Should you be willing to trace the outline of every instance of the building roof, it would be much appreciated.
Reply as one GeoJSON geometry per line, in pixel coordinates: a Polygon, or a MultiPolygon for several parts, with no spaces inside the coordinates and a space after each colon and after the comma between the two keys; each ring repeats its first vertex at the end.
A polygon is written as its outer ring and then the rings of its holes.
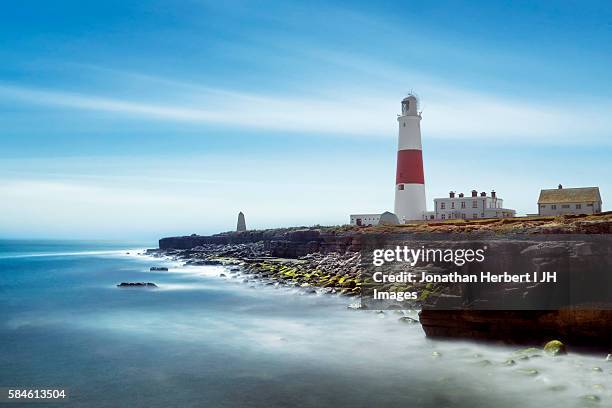
{"type": "Polygon", "coordinates": [[[572,203],[591,202],[601,202],[601,198],[598,187],[586,187],[582,188],[567,188],[547,189],[541,190],[540,195],[538,200],[538,204],[572,203]]]}

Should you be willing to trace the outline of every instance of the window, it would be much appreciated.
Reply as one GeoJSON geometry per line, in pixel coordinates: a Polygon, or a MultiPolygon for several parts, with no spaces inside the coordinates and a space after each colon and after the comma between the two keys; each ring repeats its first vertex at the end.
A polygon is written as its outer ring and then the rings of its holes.
{"type": "Polygon", "coordinates": [[[455,207],[455,203],[453,202],[451,202],[451,209],[454,209],[455,207]]]}
{"type": "Polygon", "coordinates": [[[562,205],[562,208],[566,209],[570,208],[570,205],[568,204],[564,204],[566,205],[562,205]]]}
{"type": "Polygon", "coordinates": [[[462,201],[461,204],[461,208],[464,209],[466,208],[466,204],[465,201],[462,201]]]}
{"type": "Polygon", "coordinates": [[[587,203],[587,207],[593,207],[593,203],[589,203],[588,205],[587,203]]]}
{"type": "Polygon", "coordinates": [[[442,213],[441,218],[443,220],[446,218],[444,213],[443,215],[442,213]]]}
{"type": "Polygon", "coordinates": [[[405,121],[404,123],[403,121],[403,127],[407,126],[406,125],[405,121]]]}
{"type": "Polygon", "coordinates": [[[576,204],[576,209],[581,209],[581,204],[576,204]]]}
{"type": "Polygon", "coordinates": [[[473,217],[474,219],[478,218],[478,214],[477,213],[473,213],[473,217]]]}
{"type": "Polygon", "coordinates": [[[551,209],[554,209],[552,210],[557,209],[557,206],[553,204],[552,206],[551,204],[551,209]]]}
{"type": "Polygon", "coordinates": [[[484,218],[485,217],[485,213],[483,211],[481,214],[481,218],[484,218]]]}
{"type": "Polygon", "coordinates": [[[445,209],[445,204],[443,201],[440,205],[441,210],[442,209],[445,209]]]}
{"type": "Polygon", "coordinates": [[[466,219],[466,214],[464,213],[462,213],[461,216],[462,219],[466,219]]]}
{"type": "Polygon", "coordinates": [[[473,200],[472,207],[473,208],[478,208],[477,200],[473,200]]]}
{"type": "Polygon", "coordinates": [[[545,209],[546,207],[546,205],[541,205],[540,207],[541,209],[545,209]]]}
{"type": "Polygon", "coordinates": [[[404,186],[403,184],[399,184],[398,186],[398,190],[404,190],[404,186]]]}

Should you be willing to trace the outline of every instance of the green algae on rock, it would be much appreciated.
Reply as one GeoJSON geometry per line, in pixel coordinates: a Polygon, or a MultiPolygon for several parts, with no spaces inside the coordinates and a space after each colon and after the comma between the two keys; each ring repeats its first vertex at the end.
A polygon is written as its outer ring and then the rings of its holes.
{"type": "Polygon", "coordinates": [[[567,352],[566,347],[564,343],[558,340],[553,340],[548,342],[547,342],[544,347],[544,351],[549,354],[554,356],[567,354],[567,352]]]}

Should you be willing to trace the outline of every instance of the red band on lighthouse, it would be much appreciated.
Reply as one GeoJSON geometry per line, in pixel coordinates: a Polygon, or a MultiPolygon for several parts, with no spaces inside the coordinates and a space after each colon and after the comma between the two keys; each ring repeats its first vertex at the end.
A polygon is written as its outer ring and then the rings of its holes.
{"type": "Polygon", "coordinates": [[[422,151],[415,149],[410,149],[406,150],[398,150],[397,163],[396,184],[424,184],[424,175],[423,166],[422,151]]]}

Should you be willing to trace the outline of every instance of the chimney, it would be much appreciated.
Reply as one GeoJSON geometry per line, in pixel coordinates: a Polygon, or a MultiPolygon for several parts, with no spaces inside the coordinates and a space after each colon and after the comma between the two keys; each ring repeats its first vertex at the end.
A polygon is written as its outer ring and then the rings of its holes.
{"type": "Polygon", "coordinates": [[[558,188],[558,189],[562,189],[563,188],[561,183],[560,185],[559,183],[558,188]]]}
{"type": "Polygon", "coordinates": [[[481,197],[486,197],[486,192],[482,192],[480,193],[481,197]]]}
{"type": "Polygon", "coordinates": [[[455,197],[455,193],[454,191],[450,191],[449,196],[450,198],[454,198],[455,197]]]}
{"type": "Polygon", "coordinates": [[[477,190],[472,190],[471,193],[472,193],[472,197],[477,197],[478,193],[477,190]]]}
{"type": "Polygon", "coordinates": [[[496,192],[494,190],[491,192],[491,196],[492,198],[496,198],[496,192]]]}
{"type": "Polygon", "coordinates": [[[464,197],[464,193],[459,193],[459,198],[463,198],[464,197]]]}

